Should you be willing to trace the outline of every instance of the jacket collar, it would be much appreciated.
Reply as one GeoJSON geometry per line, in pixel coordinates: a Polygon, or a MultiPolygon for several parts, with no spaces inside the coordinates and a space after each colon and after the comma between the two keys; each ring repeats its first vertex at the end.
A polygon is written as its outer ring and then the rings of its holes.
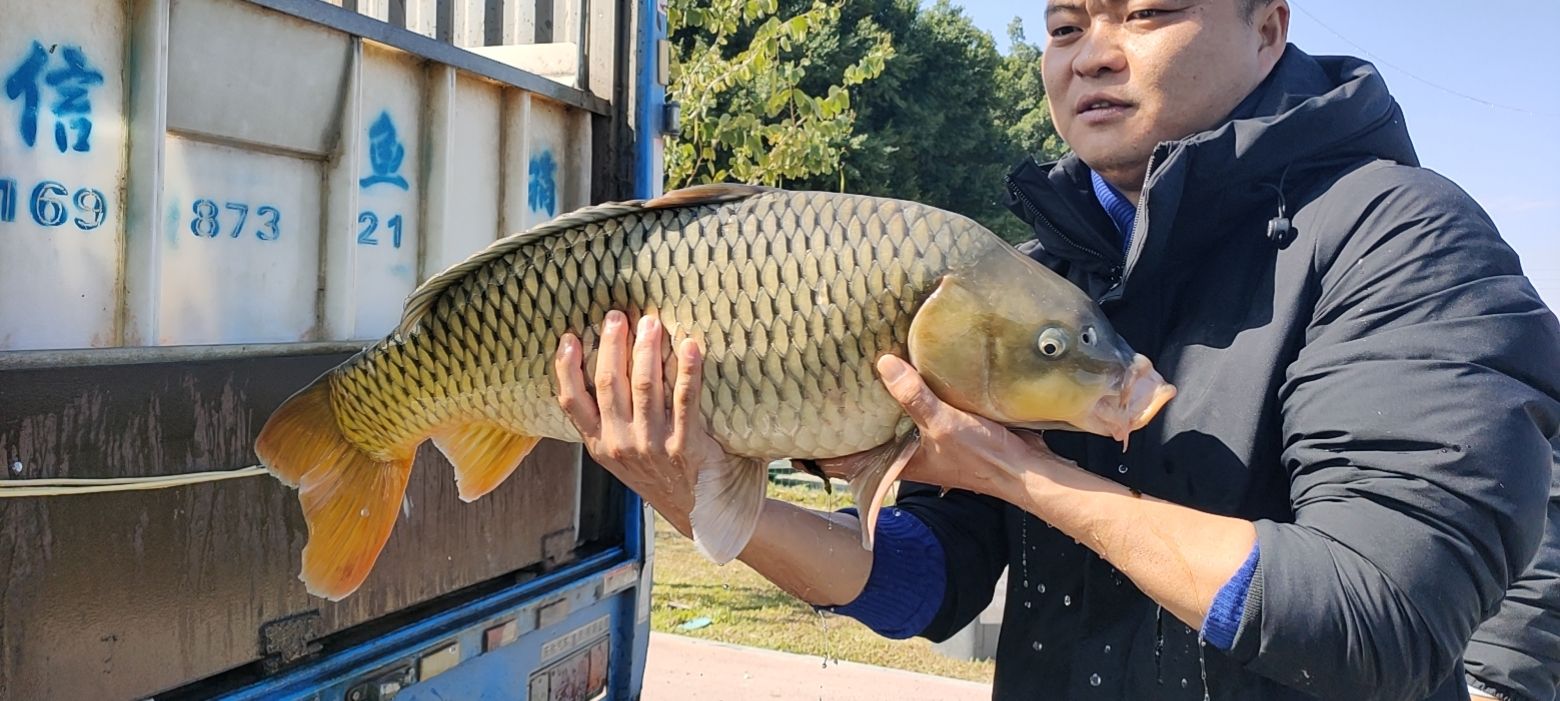
{"type": "Polygon", "coordinates": [[[1119,278],[1130,277],[1146,251],[1151,255],[1168,245],[1196,249],[1228,235],[1233,225],[1260,212],[1277,212],[1279,180],[1290,194],[1305,190],[1321,171],[1361,160],[1380,158],[1416,166],[1418,162],[1400,110],[1374,66],[1350,57],[1312,57],[1291,44],[1270,75],[1216,128],[1157,145],[1139,204],[1131,247],[1123,253],[1123,239],[1094,194],[1089,169],[1073,154],[1043,165],[1027,158],[1006,177],[1008,207],[1035,230],[1035,245],[1095,275],[1116,279],[1109,284],[1119,296],[1119,278]],[[1171,226],[1180,211],[1199,212],[1197,226],[1178,226],[1172,243],[1168,241],[1171,226]]]}

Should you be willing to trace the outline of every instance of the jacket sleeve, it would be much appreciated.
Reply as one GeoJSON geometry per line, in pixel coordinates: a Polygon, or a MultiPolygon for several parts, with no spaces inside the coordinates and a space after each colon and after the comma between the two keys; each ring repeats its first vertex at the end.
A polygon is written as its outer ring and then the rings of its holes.
{"type": "Polygon", "coordinates": [[[1453,677],[1475,627],[1495,613],[1509,585],[1532,561],[1542,534],[1552,462],[1550,443],[1560,418],[1560,324],[1539,298],[1490,220],[1463,191],[1428,170],[1389,166],[1351,174],[1334,190],[1354,202],[1322,202],[1296,226],[1313,227],[1316,243],[1309,325],[1280,390],[1284,439],[1283,466],[1289,476],[1293,522],[1256,521],[1261,554],[1232,654],[1253,671],[1324,698],[1422,699],[1453,677]]]}
{"type": "MultiPolygon", "coordinates": [[[[1470,685],[1509,701],[1550,701],[1560,697],[1560,468],[1553,473],[1545,536],[1537,556],[1527,570],[1510,588],[1497,614],[1477,629],[1465,656],[1470,685]]],[[[1560,441],[1555,444],[1555,464],[1560,467],[1560,441]]]]}
{"type": "Polygon", "coordinates": [[[935,642],[947,640],[974,620],[991,602],[996,584],[1006,563],[1007,546],[1004,503],[994,498],[961,490],[953,490],[939,497],[941,488],[909,482],[902,482],[895,503],[896,507],[912,515],[929,528],[940,544],[945,556],[945,584],[939,610],[919,635],[935,642]]]}

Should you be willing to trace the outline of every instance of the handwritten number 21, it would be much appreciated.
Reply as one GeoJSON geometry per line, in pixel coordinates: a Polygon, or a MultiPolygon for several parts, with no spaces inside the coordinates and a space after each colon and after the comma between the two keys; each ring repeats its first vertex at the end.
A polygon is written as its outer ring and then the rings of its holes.
{"type": "MultiPolygon", "coordinates": [[[[379,245],[379,240],[374,236],[379,224],[379,217],[373,212],[366,211],[359,214],[358,221],[363,227],[358,234],[357,241],[360,245],[379,245]]],[[[397,249],[401,247],[403,232],[403,221],[401,215],[398,214],[385,222],[386,227],[392,231],[392,247],[397,249]]]]}

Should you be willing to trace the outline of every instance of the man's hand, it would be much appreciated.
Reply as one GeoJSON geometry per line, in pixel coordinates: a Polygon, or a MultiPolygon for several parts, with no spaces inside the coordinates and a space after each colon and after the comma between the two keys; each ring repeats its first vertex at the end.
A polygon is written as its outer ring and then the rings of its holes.
{"type": "MultiPolygon", "coordinates": [[[[592,457],[666,518],[683,536],[692,537],[690,518],[698,470],[733,460],[709,433],[699,406],[702,384],[702,352],[695,342],[685,341],[680,345],[670,407],[666,404],[662,354],[663,326],[654,318],[642,319],[631,350],[626,318],[615,310],[606,316],[594,379],[596,397],[587,390],[581,344],[572,334],[562,337],[555,361],[560,403],[592,457]]],[[[848,603],[861,593],[871,571],[872,555],[860,548],[857,519],[845,515],[815,512],[772,499],[766,501],[759,526],[740,558],[757,572],[800,599],[818,606],[848,603]]]]}
{"type": "MultiPolygon", "coordinates": [[[[876,365],[887,390],[900,403],[919,430],[921,445],[901,475],[902,479],[989,495],[1014,503],[1021,503],[1022,473],[1044,464],[1063,465],[1071,464],[1052,453],[1037,434],[1025,431],[1016,432],[980,416],[965,412],[942,401],[907,362],[893,355],[884,355],[876,365]]],[[[819,462],[824,472],[836,476],[847,476],[853,472],[859,454],[819,462]]]]}
{"type": "MultiPolygon", "coordinates": [[[[1052,453],[1037,434],[1016,432],[943,403],[906,362],[890,355],[879,360],[878,368],[886,387],[922,431],[922,446],[902,476],[913,481],[984,493],[1011,503],[1073,537],[1124,573],[1144,592],[1187,625],[1201,627],[1217,590],[1237,571],[1252,549],[1256,534],[1251,522],[1202,512],[1137,493],[1116,482],[1094,474],[1052,453]]],[[[824,468],[828,471],[842,470],[837,460],[824,468]]]]}
{"type": "Polygon", "coordinates": [[[588,392],[584,378],[583,353],[578,338],[569,333],[562,338],[554,360],[560,403],[592,457],[653,507],[684,535],[691,537],[690,516],[698,470],[732,459],[707,430],[698,404],[702,385],[702,353],[695,341],[685,340],[677,351],[678,367],[670,406],[666,403],[662,348],[664,328],[655,317],[642,317],[631,350],[626,317],[614,310],[605,319],[595,371],[595,398],[588,392]]]}

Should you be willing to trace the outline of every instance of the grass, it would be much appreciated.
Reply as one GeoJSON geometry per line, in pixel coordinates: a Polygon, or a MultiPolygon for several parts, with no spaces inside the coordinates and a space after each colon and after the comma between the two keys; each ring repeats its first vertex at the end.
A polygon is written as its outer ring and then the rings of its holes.
{"type": "MultiPolygon", "coordinates": [[[[723,642],[817,656],[823,665],[829,660],[845,660],[923,673],[989,683],[994,670],[991,661],[964,661],[941,655],[926,639],[892,640],[880,636],[853,619],[817,611],[769,582],[739,560],[718,567],[698,553],[691,542],[657,516],[652,615],[652,630],[723,642]],[[701,617],[711,619],[711,625],[695,630],[681,630],[679,625],[701,617]]],[[[820,490],[770,485],[770,496],[815,509],[837,509],[849,504],[849,495],[838,490],[831,497],[820,490]]]]}

